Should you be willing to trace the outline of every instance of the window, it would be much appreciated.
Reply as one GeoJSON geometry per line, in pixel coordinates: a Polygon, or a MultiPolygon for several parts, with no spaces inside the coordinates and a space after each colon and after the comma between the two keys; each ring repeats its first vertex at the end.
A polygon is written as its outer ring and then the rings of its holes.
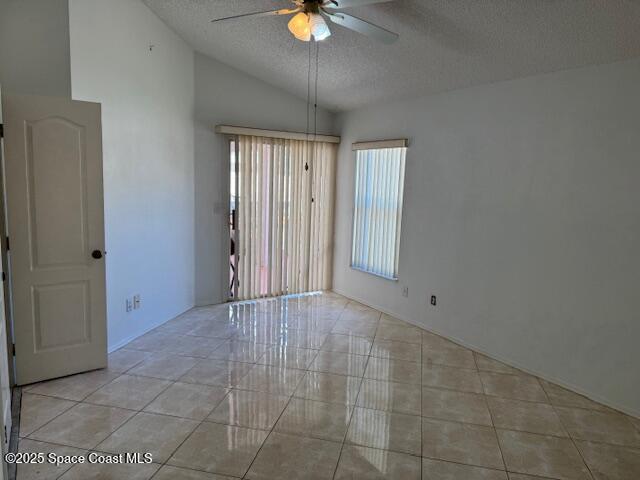
{"type": "Polygon", "coordinates": [[[394,141],[355,143],[356,157],[355,192],[351,267],[390,279],[396,279],[398,272],[399,242],[400,238],[406,150],[406,140],[392,140],[394,141]]]}

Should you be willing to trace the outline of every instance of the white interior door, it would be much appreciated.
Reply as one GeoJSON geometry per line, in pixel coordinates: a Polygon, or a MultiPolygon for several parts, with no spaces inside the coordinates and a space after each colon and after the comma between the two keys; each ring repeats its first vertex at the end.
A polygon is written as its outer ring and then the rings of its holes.
{"type": "Polygon", "coordinates": [[[5,95],[2,101],[5,136],[5,158],[8,224],[9,229],[16,373],[16,383],[20,385],[94,369],[106,367],[107,357],[104,240],[101,113],[99,104],[60,98],[14,95],[5,95]]]}

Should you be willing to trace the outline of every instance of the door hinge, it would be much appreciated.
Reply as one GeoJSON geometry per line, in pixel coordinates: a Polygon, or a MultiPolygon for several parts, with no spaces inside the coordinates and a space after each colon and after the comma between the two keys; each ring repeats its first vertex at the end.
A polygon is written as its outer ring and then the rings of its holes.
{"type": "Polygon", "coordinates": [[[10,250],[10,241],[9,236],[6,236],[6,249],[7,251],[10,250]]]}
{"type": "Polygon", "coordinates": [[[3,138],[4,136],[4,129],[3,124],[0,123],[0,138],[3,138]]]}
{"type": "Polygon", "coordinates": [[[16,350],[15,343],[12,343],[12,356],[16,357],[15,356],[16,354],[16,350]]]}
{"type": "Polygon", "coordinates": [[[2,282],[5,282],[6,280],[6,273],[4,272],[2,272],[2,282]]]}

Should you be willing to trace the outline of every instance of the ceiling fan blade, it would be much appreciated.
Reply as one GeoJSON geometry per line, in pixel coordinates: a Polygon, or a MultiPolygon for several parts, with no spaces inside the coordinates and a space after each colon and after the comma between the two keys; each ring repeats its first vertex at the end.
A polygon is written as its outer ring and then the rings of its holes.
{"type": "Polygon", "coordinates": [[[286,15],[296,13],[303,9],[299,7],[292,9],[281,9],[266,11],[243,14],[220,18],[211,20],[212,23],[229,20],[234,20],[242,18],[253,17],[275,16],[282,15],[286,15]]]}
{"type": "Polygon", "coordinates": [[[323,6],[326,8],[338,9],[355,7],[372,4],[389,2],[394,0],[324,0],[323,6]]]}
{"type": "Polygon", "coordinates": [[[329,12],[325,11],[325,12],[331,21],[337,24],[372,38],[386,44],[393,44],[399,37],[399,35],[383,28],[356,17],[339,12],[329,12]]]}

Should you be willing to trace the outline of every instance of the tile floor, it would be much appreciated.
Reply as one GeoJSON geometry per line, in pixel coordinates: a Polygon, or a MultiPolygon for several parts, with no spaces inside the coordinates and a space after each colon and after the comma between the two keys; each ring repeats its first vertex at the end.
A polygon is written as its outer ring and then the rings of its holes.
{"type": "Polygon", "coordinates": [[[241,478],[256,480],[327,479],[471,480],[640,480],[640,421],[403,322],[332,293],[196,308],[139,338],[109,356],[109,368],[33,385],[23,388],[19,451],[87,455],[91,452],[152,452],[154,463],[114,465],[27,465],[18,467],[18,479],[93,479],[218,480],[241,478]]]}

